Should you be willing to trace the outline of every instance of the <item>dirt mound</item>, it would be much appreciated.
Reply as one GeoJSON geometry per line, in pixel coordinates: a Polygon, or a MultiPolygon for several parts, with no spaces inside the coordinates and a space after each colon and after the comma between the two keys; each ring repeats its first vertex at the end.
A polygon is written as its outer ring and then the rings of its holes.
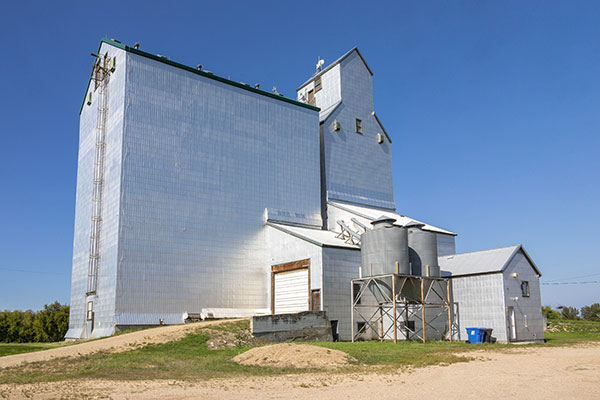
{"type": "Polygon", "coordinates": [[[234,333],[228,331],[204,328],[198,331],[198,333],[207,333],[210,337],[206,343],[209,350],[217,350],[233,348],[239,346],[243,346],[257,343],[257,340],[253,338],[249,329],[234,333]]]}
{"type": "Polygon", "coordinates": [[[355,359],[344,352],[311,345],[286,343],[277,344],[254,348],[236,356],[232,360],[240,364],[260,366],[327,369],[328,368],[338,368],[347,365],[355,359]]]}

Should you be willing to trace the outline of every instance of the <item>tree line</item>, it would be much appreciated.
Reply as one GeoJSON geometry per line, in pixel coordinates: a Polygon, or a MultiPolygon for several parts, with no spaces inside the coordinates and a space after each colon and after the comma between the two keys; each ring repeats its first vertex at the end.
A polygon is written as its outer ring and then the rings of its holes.
{"type": "Polygon", "coordinates": [[[0,342],[54,342],[63,340],[68,328],[69,320],[69,305],[62,305],[57,301],[52,304],[45,305],[43,310],[35,312],[31,310],[23,311],[16,310],[12,311],[5,310],[0,313],[0,342]]]}
{"type": "Polygon", "coordinates": [[[559,306],[556,310],[549,306],[543,306],[542,310],[548,319],[584,320],[595,321],[600,321],[600,303],[595,303],[591,305],[583,307],[580,310],[574,307],[564,306],[559,306]]]}

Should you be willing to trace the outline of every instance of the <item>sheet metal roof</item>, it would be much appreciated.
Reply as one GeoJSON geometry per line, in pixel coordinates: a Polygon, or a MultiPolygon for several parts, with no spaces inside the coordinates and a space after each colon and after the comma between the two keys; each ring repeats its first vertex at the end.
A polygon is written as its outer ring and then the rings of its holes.
{"type": "Polygon", "coordinates": [[[521,250],[537,274],[541,276],[540,271],[520,244],[506,247],[485,250],[459,254],[438,257],[439,267],[446,272],[445,276],[456,276],[484,274],[504,271],[516,254],[521,250]]]}
{"type": "Polygon", "coordinates": [[[349,244],[342,239],[335,237],[340,233],[326,230],[308,228],[283,224],[271,222],[267,222],[267,226],[269,226],[296,237],[314,244],[318,246],[346,248],[356,250],[360,250],[360,246],[349,244]]]}
{"type": "Polygon", "coordinates": [[[396,225],[405,225],[411,222],[416,222],[424,224],[423,229],[428,231],[456,236],[456,233],[436,227],[406,216],[401,215],[393,211],[385,210],[363,206],[354,205],[352,204],[340,203],[329,200],[328,204],[349,212],[372,221],[382,216],[390,217],[396,219],[396,225]]]}
{"type": "MultiPolygon", "coordinates": [[[[103,38],[101,39],[98,51],[99,51],[103,43],[116,47],[131,53],[163,63],[191,72],[195,74],[252,92],[268,97],[306,108],[316,111],[320,111],[320,108],[288,98],[281,95],[254,88],[254,87],[215,75],[174,61],[172,61],[165,57],[152,54],[123,44],[115,40],[103,38]]],[[[80,113],[83,108],[91,80],[91,77],[88,82],[88,88],[87,88],[84,96],[84,100],[80,109],[80,113]]]]}

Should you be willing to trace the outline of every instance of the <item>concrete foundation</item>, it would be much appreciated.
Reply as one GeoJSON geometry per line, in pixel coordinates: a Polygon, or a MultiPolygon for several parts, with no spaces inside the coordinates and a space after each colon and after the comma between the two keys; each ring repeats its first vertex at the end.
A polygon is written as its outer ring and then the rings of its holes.
{"type": "Polygon", "coordinates": [[[252,317],[251,322],[251,332],[257,338],[267,341],[273,342],[296,341],[333,341],[331,325],[325,311],[307,311],[293,314],[282,314],[259,316],[252,317]]]}

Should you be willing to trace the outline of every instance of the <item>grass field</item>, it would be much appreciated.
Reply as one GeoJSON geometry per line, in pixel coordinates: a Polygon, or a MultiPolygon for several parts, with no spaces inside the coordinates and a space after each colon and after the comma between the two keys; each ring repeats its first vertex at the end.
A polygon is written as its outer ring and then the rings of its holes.
{"type": "MultiPolygon", "coordinates": [[[[147,346],[140,349],[115,354],[100,353],[75,359],[61,359],[0,370],[0,383],[27,383],[89,378],[122,380],[161,379],[200,380],[241,376],[275,375],[308,372],[304,370],[244,366],[235,363],[229,360],[252,346],[242,346],[231,349],[209,350],[206,343],[210,336],[204,328],[199,330],[176,342],[147,346]]],[[[343,351],[356,358],[356,362],[339,372],[358,372],[367,368],[371,370],[408,367],[419,367],[436,364],[447,364],[470,361],[460,353],[478,349],[492,351],[510,351],[514,346],[503,344],[483,344],[473,345],[462,342],[449,342],[433,341],[426,344],[413,341],[395,345],[391,342],[362,342],[310,343],[320,346],[343,351]]],[[[572,321],[561,321],[550,324],[553,331],[546,333],[547,343],[534,346],[548,346],[571,345],[583,342],[600,341],[600,322],[572,321]]],[[[58,344],[5,345],[7,351],[20,352],[37,350],[41,347],[50,348],[58,344]]],[[[248,321],[219,325],[211,328],[235,333],[248,329],[248,321]]]]}
{"type": "Polygon", "coordinates": [[[9,355],[32,352],[50,349],[64,346],[75,343],[69,342],[54,342],[52,343],[0,343],[0,357],[9,355]]]}
{"type": "Polygon", "coordinates": [[[543,345],[566,345],[575,344],[580,342],[593,341],[600,341],[600,322],[593,321],[573,320],[549,320],[550,325],[548,331],[544,334],[547,342],[543,345]]]}

